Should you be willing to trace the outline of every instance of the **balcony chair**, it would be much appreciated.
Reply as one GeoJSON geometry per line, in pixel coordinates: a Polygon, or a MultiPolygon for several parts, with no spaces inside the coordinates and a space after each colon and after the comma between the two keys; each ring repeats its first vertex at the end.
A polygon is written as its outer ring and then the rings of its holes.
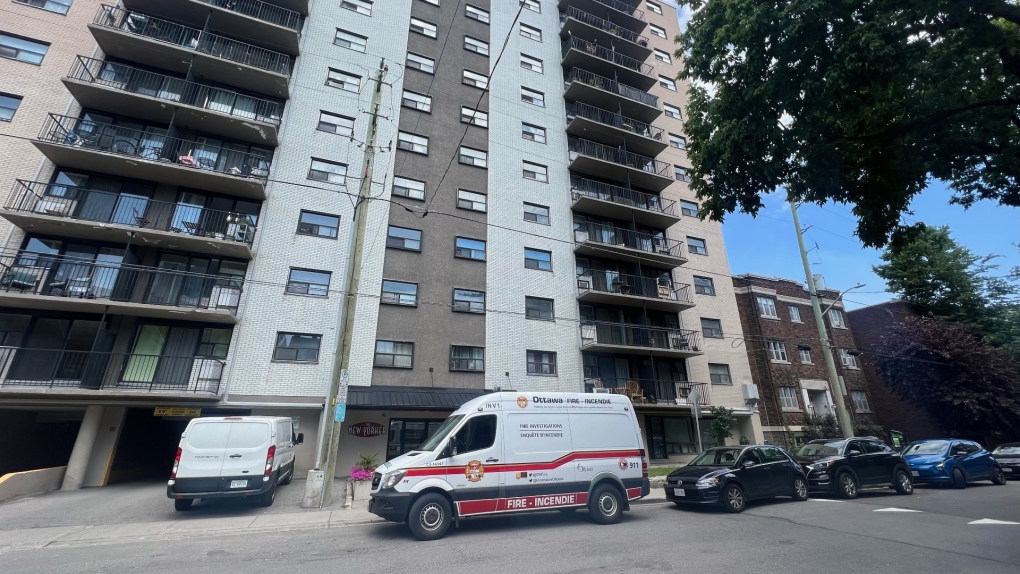
{"type": "Polygon", "coordinates": [[[626,383],[625,394],[635,403],[645,403],[646,401],[644,394],[639,384],[636,380],[628,380],[626,383]]]}
{"type": "Polygon", "coordinates": [[[0,281],[0,286],[7,290],[17,289],[23,292],[27,290],[36,291],[37,286],[41,278],[41,273],[33,269],[10,269],[0,281]]]}

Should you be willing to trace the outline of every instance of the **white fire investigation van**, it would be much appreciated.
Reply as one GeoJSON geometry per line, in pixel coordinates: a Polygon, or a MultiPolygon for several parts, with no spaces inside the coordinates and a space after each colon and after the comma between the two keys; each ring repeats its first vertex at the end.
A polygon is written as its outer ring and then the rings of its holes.
{"type": "Polygon", "coordinates": [[[499,392],[471,400],[455,411],[419,449],[390,460],[375,469],[369,511],[392,522],[407,522],[413,535],[421,541],[442,538],[452,522],[464,517],[545,510],[572,511],[585,506],[598,524],[611,524],[619,521],[623,510],[629,510],[629,502],[649,495],[649,485],[645,450],[631,400],[623,395],[564,393],[499,392]]]}

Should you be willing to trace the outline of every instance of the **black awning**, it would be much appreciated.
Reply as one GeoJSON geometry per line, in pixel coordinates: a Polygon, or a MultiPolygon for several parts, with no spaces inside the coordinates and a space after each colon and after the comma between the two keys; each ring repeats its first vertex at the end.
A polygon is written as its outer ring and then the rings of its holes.
{"type": "Polygon", "coordinates": [[[397,408],[405,410],[456,410],[466,402],[491,392],[483,389],[435,388],[388,386],[372,386],[348,387],[347,409],[390,409],[397,408]]]}

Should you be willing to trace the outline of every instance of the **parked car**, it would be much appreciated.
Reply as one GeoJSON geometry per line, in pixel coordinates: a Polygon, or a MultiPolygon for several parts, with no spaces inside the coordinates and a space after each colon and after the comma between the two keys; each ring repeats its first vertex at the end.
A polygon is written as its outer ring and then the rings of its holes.
{"type": "Polygon", "coordinates": [[[1020,442],[1014,442],[1000,445],[993,450],[991,454],[1002,469],[1007,478],[1015,478],[1020,479],[1020,442]]]}
{"type": "Polygon", "coordinates": [[[979,480],[989,480],[998,485],[1006,484],[1006,478],[1003,470],[994,457],[979,444],[973,441],[957,439],[932,439],[912,442],[904,451],[904,457],[910,467],[914,480],[919,483],[946,484],[960,489],[965,488],[967,483],[979,480]]]}
{"type": "Polygon", "coordinates": [[[688,504],[718,504],[728,511],[734,513],[743,511],[748,501],[779,496],[789,496],[798,501],[808,500],[808,488],[805,475],[799,464],[787,453],[778,447],[767,445],[711,447],[686,466],[669,473],[665,486],[666,498],[681,507],[688,504]]]}
{"type": "Polygon", "coordinates": [[[908,464],[900,454],[876,438],[870,437],[855,437],[848,439],[817,439],[802,445],[795,453],[797,459],[802,465],[807,476],[810,491],[833,494],[846,499],[856,498],[861,488],[892,487],[900,494],[908,495],[913,493],[913,483],[908,464]]]}

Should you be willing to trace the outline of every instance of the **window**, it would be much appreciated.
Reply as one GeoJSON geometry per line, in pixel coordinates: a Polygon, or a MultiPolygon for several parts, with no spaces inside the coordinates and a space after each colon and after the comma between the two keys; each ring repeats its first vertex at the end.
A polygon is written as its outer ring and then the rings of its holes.
{"type": "Polygon", "coordinates": [[[527,350],[526,354],[527,360],[527,371],[528,375],[557,375],[556,354],[555,352],[527,350]]]}
{"type": "Polygon", "coordinates": [[[488,128],[488,113],[486,112],[462,106],[461,111],[461,122],[466,123],[480,127],[488,128]]]}
{"type": "Polygon", "coordinates": [[[463,70],[462,83],[485,90],[487,87],[488,77],[466,69],[463,70]]]}
{"type": "Polygon", "coordinates": [[[717,364],[709,363],[710,383],[718,385],[732,385],[732,381],[728,364],[717,364]]]}
{"type": "Polygon", "coordinates": [[[770,359],[774,361],[788,362],[788,356],[786,351],[785,344],[781,341],[769,340],[767,343],[770,359]]]}
{"type": "Polygon", "coordinates": [[[679,181],[687,182],[691,181],[689,174],[687,172],[687,168],[680,166],[674,166],[675,175],[675,179],[679,181]]]}
{"type": "Polygon", "coordinates": [[[304,334],[283,332],[278,332],[273,357],[273,361],[307,362],[312,363],[318,362],[321,339],[321,335],[304,334]]]}
{"type": "Polygon", "coordinates": [[[522,123],[522,138],[530,140],[539,143],[546,144],[546,132],[545,128],[525,123],[522,123]]]}
{"type": "Polygon", "coordinates": [[[699,209],[698,203],[682,200],[680,202],[682,216],[696,217],[698,213],[699,209]]]}
{"type": "Polygon", "coordinates": [[[800,408],[796,389],[792,387],[778,387],[782,410],[799,410],[800,408]]]}
{"type": "Polygon", "coordinates": [[[432,97],[414,92],[413,92],[404,89],[402,97],[402,106],[422,111],[427,113],[431,113],[432,105],[432,97]]]}
{"type": "Polygon", "coordinates": [[[404,342],[377,340],[375,349],[374,360],[374,366],[390,368],[412,368],[413,364],[414,343],[404,342]]]}
{"type": "Polygon", "coordinates": [[[64,15],[66,14],[73,1],[74,0],[14,0],[14,2],[19,3],[64,15]]]}
{"type": "Polygon", "coordinates": [[[371,16],[372,12],[373,4],[372,0],[341,0],[341,7],[364,15],[371,16]]]}
{"type": "Polygon", "coordinates": [[[402,177],[394,177],[392,191],[393,195],[424,201],[425,197],[425,182],[402,177]]]}
{"type": "Polygon", "coordinates": [[[654,49],[653,53],[656,60],[669,64],[671,64],[671,59],[670,55],[666,52],[658,49],[654,49]]]}
{"type": "Polygon", "coordinates": [[[851,392],[851,397],[854,407],[857,412],[870,412],[870,408],[867,397],[866,391],[856,390],[851,392]]]}
{"type": "Polygon", "coordinates": [[[484,241],[461,237],[455,237],[455,257],[462,258],[472,259],[480,261],[485,261],[486,257],[486,243],[484,241]]]}
{"type": "Polygon", "coordinates": [[[454,437],[456,452],[460,454],[491,448],[497,435],[497,424],[496,415],[482,415],[470,419],[454,437]]]}
{"type": "Polygon", "coordinates": [[[843,315],[841,311],[837,309],[830,309],[828,312],[829,319],[831,324],[834,328],[846,328],[846,324],[843,315]]]}
{"type": "Polygon", "coordinates": [[[723,329],[722,331],[721,321],[717,319],[701,318],[701,325],[704,338],[713,338],[720,339],[724,338],[723,329]]]}
{"type": "Polygon", "coordinates": [[[309,171],[307,178],[311,180],[340,184],[344,183],[347,169],[346,165],[319,159],[312,158],[309,171]]]}
{"type": "Polygon", "coordinates": [[[321,110],[317,130],[340,135],[349,136],[353,136],[354,119],[347,117],[329,113],[321,110]]]}
{"type": "Polygon", "coordinates": [[[707,248],[705,240],[703,239],[691,237],[687,237],[688,248],[690,253],[694,254],[703,255],[707,255],[707,248]]]}
{"type": "Polygon", "coordinates": [[[488,43],[469,36],[465,36],[464,41],[464,49],[484,56],[489,56],[489,45],[488,43]]]}
{"type": "Polygon", "coordinates": [[[428,74],[433,74],[435,70],[435,60],[416,54],[410,52],[407,54],[406,65],[410,68],[412,68],[428,74]]]}
{"type": "Polygon", "coordinates": [[[342,47],[348,48],[355,51],[362,52],[366,52],[367,42],[367,37],[361,36],[338,28],[336,32],[334,43],[342,47]]]}
{"type": "Polygon", "coordinates": [[[682,114],[680,108],[668,104],[664,104],[663,109],[666,116],[670,117],[675,119],[682,120],[682,114]]]}
{"type": "Polygon", "coordinates": [[[533,11],[537,13],[541,13],[541,8],[539,0],[520,0],[520,5],[522,5],[525,9],[533,11]]]}
{"type": "Polygon", "coordinates": [[[653,24],[649,24],[649,27],[652,34],[662,38],[667,38],[665,29],[659,26],[653,24]]]}
{"type": "Polygon", "coordinates": [[[383,304],[407,306],[417,306],[417,299],[418,285],[414,283],[403,282],[390,280],[382,280],[382,290],[380,302],[383,304]]]}
{"type": "Polygon", "coordinates": [[[361,76],[354,75],[337,69],[329,68],[326,81],[327,86],[335,87],[350,92],[359,93],[361,84],[361,76]]]}
{"type": "Polygon", "coordinates": [[[437,29],[436,25],[413,17],[410,20],[410,31],[432,38],[437,38],[437,29]]]}
{"type": "Polygon", "coordinates": [[[329,286],[331,276],[331,272],[295,268],[291,268],[287,284],[285,289],[285,293],[290,294],[297,294],[324,297],[328,296],[329,286]]]}
{"type": "Polygon", "coordinates": [[[650,11],[659,15],[663,15],[662,9],[659,5],[652,2],[646,2],[647,7],[650,11]]]}
{"type": "Polygon", "coordinates": [[[541,30],[522,23],[519,26],[520,35],[527,38],[540,42],[542,42],[542,34],[541,30]]]}
{"type": "Polygon", "coordinates": [[[5,121],[10,122],[21,103],[23,97],[1,93],[0,94],[0,121],[5,121]]]}
{"type": "Polygon", "coordinates": [[[687,141],[685,137],[670,133],[669,136],[669,145],[677,149],[685,150],[686,148],[687,141]]]}
{"type": "Polygon", "coordinates": [[[551,252],[529,248],[525,248],[525,267],[529,269],[534,269],[546,271],[551,271],[551,252]]]}
{"type": "Polygon", "coordinates": [[[428,137],[420,136],[406,132],[399,131],[397,141],[398,143],[397,148],[403,150],[424,155],[428,155],[428,137]]]}
{"type": "Polygon", "coordinates": [[[487,199],[486,195],[462,189],[458,189],[457,202],[457,208],[461,209],[470,210],[481,212],[486,212],[486,205],[487,199]]]}
{"type": "Polygon", "coordinates": [[[521,101],[532,104],[540,107],[544,107],[544,93],[540,92],[525,87],[521,87],[521,101]]]}
{"type": "Polygon", "coordinates": [[[800,359],[803,364],[813,364],[810,349],[798,348],[799,355],[800,359]]]}
{"type": "Polygon", "coordinates": [[[302,210],[300,213],[297,234],[304,235],[309,235],[336,239],[338,230],[339,220],[339,216],[311,212],[302,210]]]}
{"type": "Polygon", "coordinates": [[[857,361],[855,356],[850,354],[849,350],[845,349],[839,349],[841,362],[843,366],[852,369],[858,369],[857,361]]]}
{"type": "Polygon", "coordinates": [[[694,277],[695,294],[715,296],[714,283],[711,278],[695,276],[694,277]]]}
{"type": "Polygon", "coordinates": [[[488,11],[466,3],[465,8],[465,15],[467,18],[476,20],[485,24],[489,24],[490,20],[490,15],[488,11]]]}
{"type": "Polygon", "coordinates": [[[548,175],[546,166],[526,161],[523,161],[523,176],[524,178],[546,183],[548,182],[548,175]]]}
{"type": "Polygon", "coordinates": [[[548,207],[524,202],[524,220],[545,225],[550,225],[549,209],[548,207]]]}
{"type": "Polygon", "coordinates": [[[485,293],[482,291],[463,289],[453,289],[453,297],[452,310],[455,312],[478,313],[485,313],[485,293]]]}
{"type": "Polygon", "coordinates": [[[232,329],[204,328],[202,332],[201,340],[196,353],[197,357],[206,357],[223,359],[227,356],[232,333],[232,329]]]}
{"type": "Polygon", "coordinates": [[[450,371],[459,371],[484,372],[484,347],[480,347],[460,346],[452,345],[450,356],[450,371]]]}
{"type": "Polygon", "coordinates": [[[386,247],[391,248],[415,251],[421,251],[422,232],[418,230],[389,225],[388,228],[386,247]]]}
{"type": "Polygon", "coordinates": [[[487,152],[462,146],[459,151],[459,163],[487,169],[487,152]]]}
{"type": "Polygon", "coordinates": [[[48,50],[50,44],[35,41],[25,38],[4,33],[0,33],[0,57],[4,57],[19,60],[28,63],[39,65],[42,61],[48,50]]]}
{"type": "Polygon", "coordinates": [[[757,296],[756,300],[759,311],[762,316],[772,318],[778,318],[777,307],[776,309],[775,300],[769,297],[761,296],[757,296]]]}
{"type": "Polygon", "coordinates": [[[543,73],[543,60],[524,54],[520,54],[520,67],[539,73],[543,73]]]}
{"type": "Polygon", "coordinates": [[[789,306],[789,312],[791,321],[799,323],[802,322],[799,307],[795,306],[789,306]]]}
{"type": "Polygon", "coordinates": [[[525,297],[525,315],[526,319],[542,320],[547,321],[552,321],[555,319],[554,310],[554,300],[550,299],[534,297],[525,297]]]}

